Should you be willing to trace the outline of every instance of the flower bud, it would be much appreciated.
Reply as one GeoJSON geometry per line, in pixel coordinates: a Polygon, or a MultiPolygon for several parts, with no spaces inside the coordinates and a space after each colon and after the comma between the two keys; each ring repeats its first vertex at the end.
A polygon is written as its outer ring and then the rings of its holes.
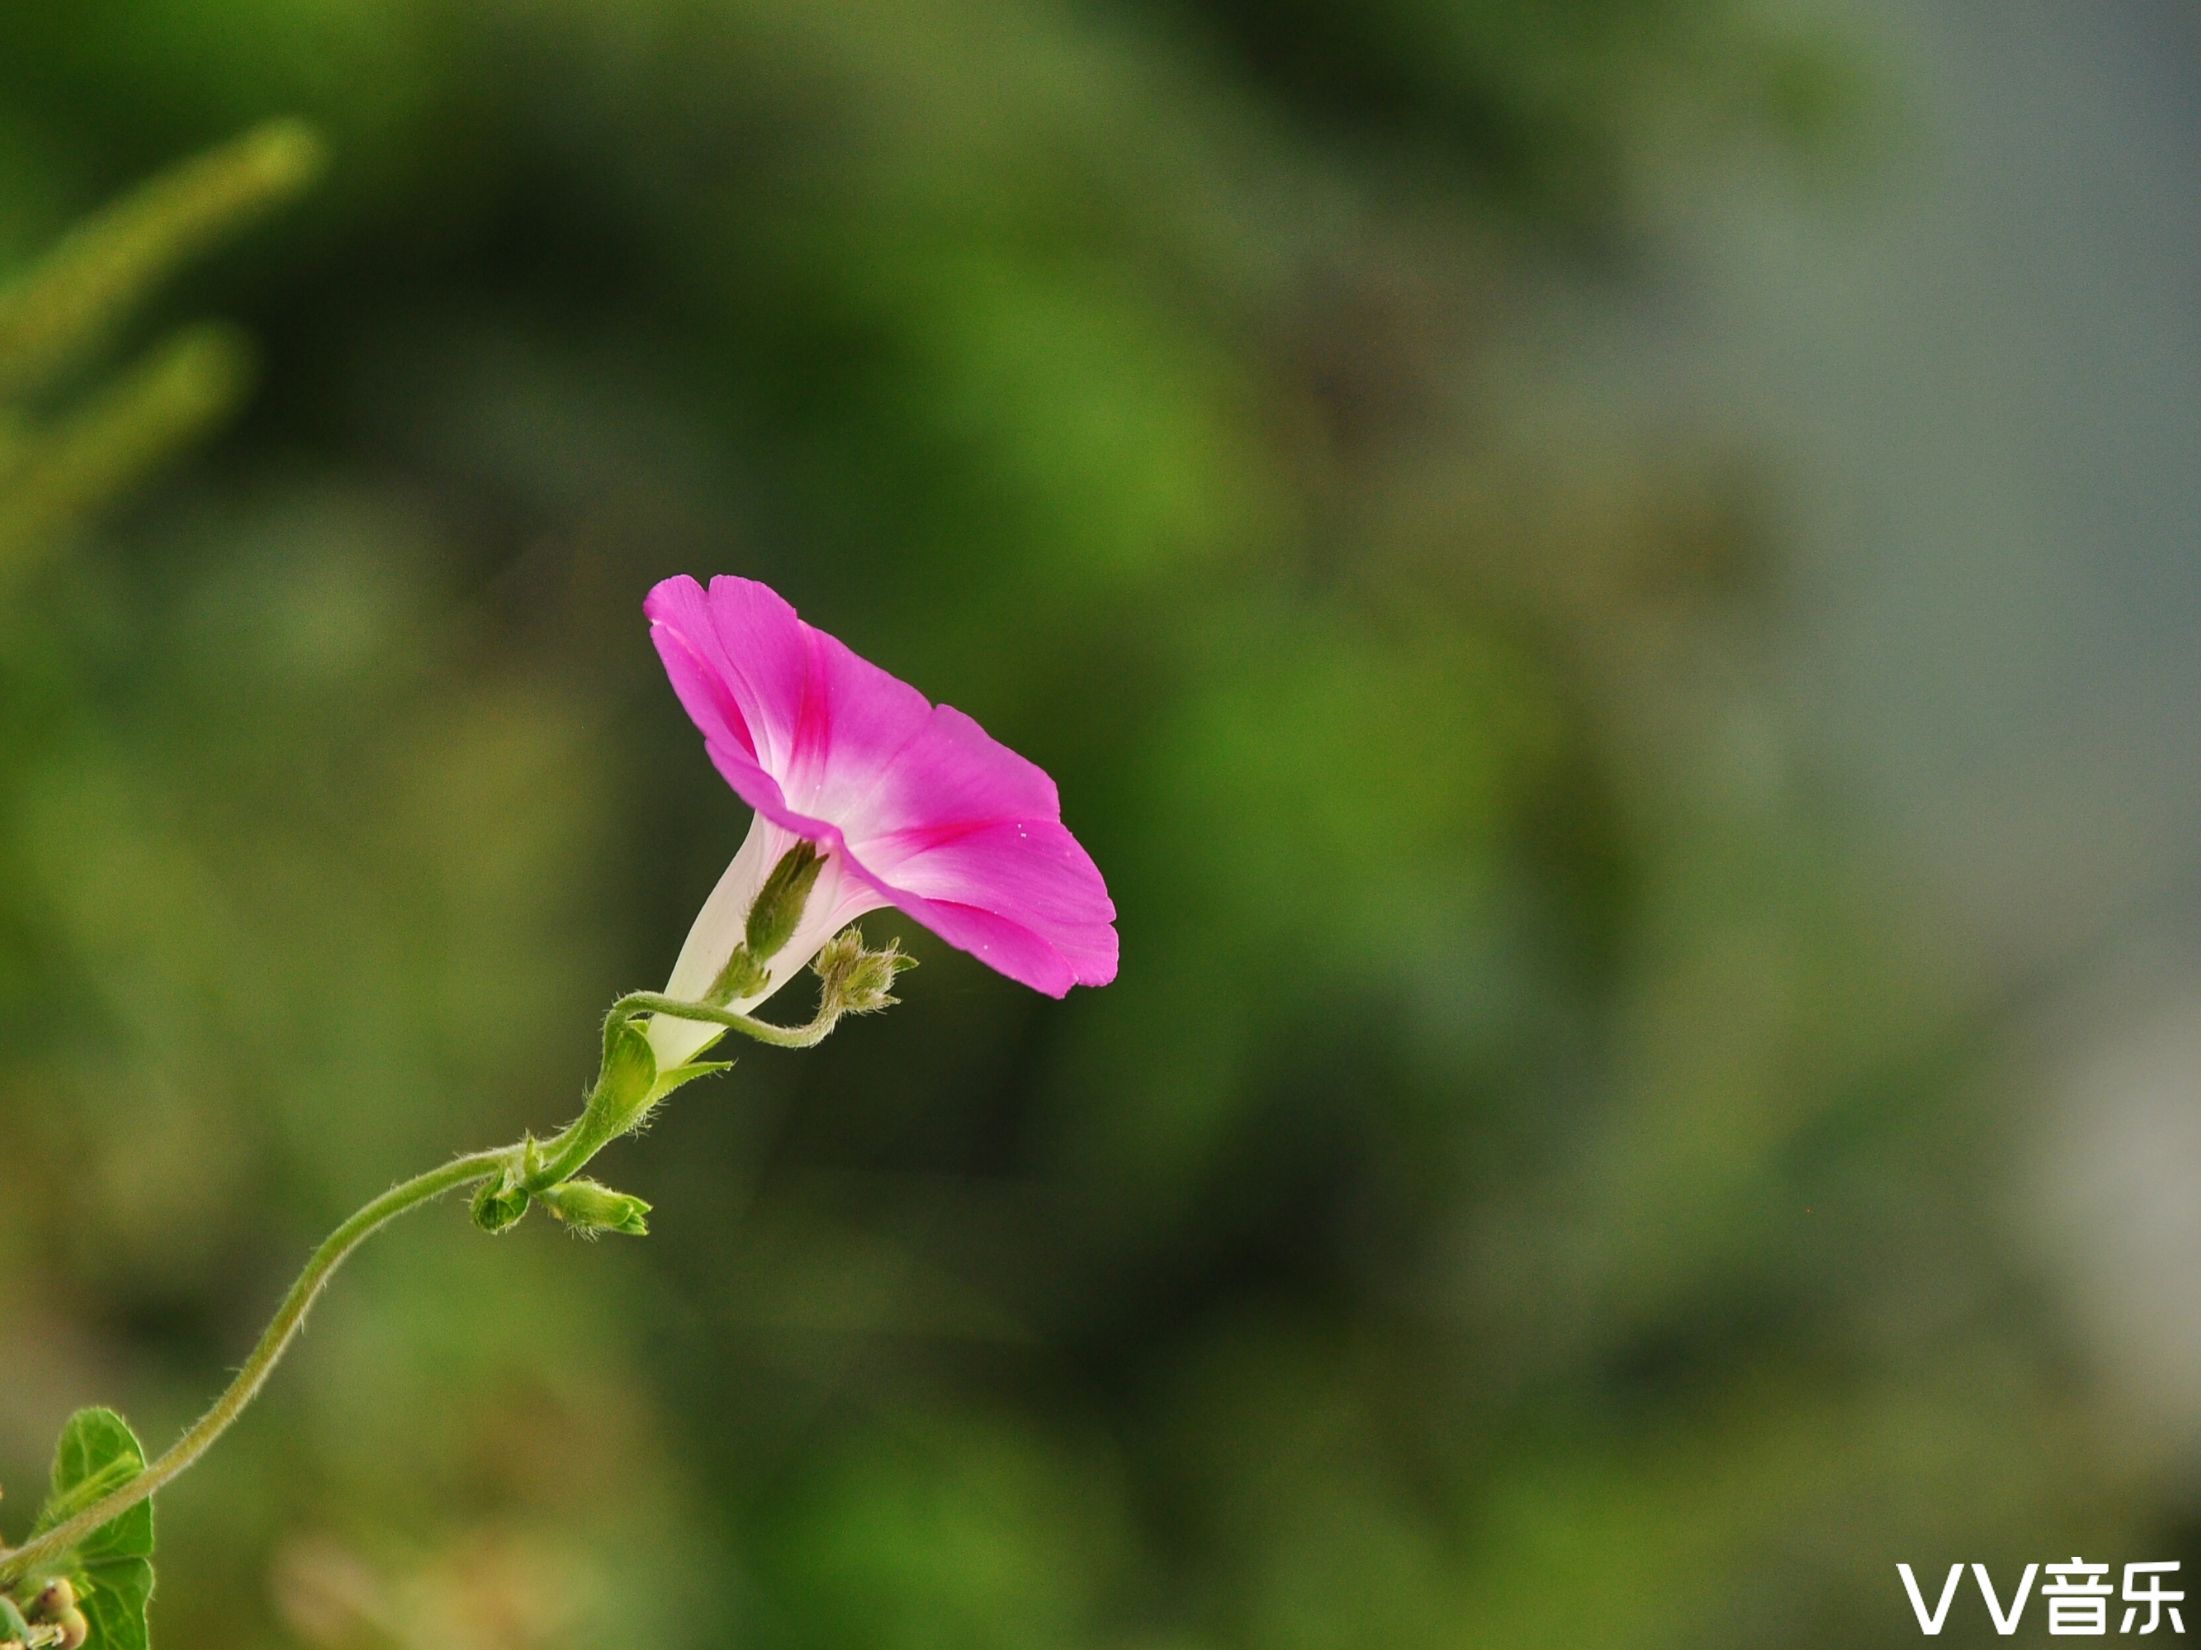
{"type": "Polygon", "coordinates": [[[768,963],[794,935],[809,895],[825,859],[809,841],[799,841],[780,858],[752,904],[746,920],[745,949],[755,964],[768,963]]]}
{"type": "Polygon", "coordinates": [[[537,1194],[539,1202],[556,1218],[580,1235],[591,1237],[607,1232],[631,1236],[647,1235],[646,1217],[652,1206],[640,1198],[621,1193],[589,1179],[571,1180],[537,1194]]]}
{"type": "Polygon", "coordinates": [[[813,960],[811,967],[822,979],[831,980],[837,973],[845,970],[863,950],[863,936],[857,927],[851,925],[828,939],[813,960]]]}
{"type": "Polygon", "coordinates": [[[61,1636],[57,1642],[59,1650],[80,1650],[89,1636],[89,1623],[84,1614],[73,1606],[55,1617],[55,1624],[60,1628],[61,1636]]]}
{"type": "Polygon", "coordinates": [[[478,1229],[493,1235],[507,1231],[524,1216],[531,1201],[530,1195],[524,1188],[502,1179],[485,1182],[475,1196],[470,1207],[471,1218],[478,1229]]]}
{"type": "Polygon", "coordinates": [[[71,1582],[65,1576],[52,1579],[37,1595],[30,1606],[30,1615],[44,1617],[57,1616],[75,1607],[77,1603],[77,1595],[71,1582]]]}
{"type": "Polygon", "coordinates": [[[852,926],[826,943],[813,965],[821,980],[821,1008],[828,1014],[860,1014],[878,1011],[898,1001],[890,992],[898,974],[916,965],[916,959],[902,954],[891,944],[883,950],[866,950],[861,933],[852,926]]]}

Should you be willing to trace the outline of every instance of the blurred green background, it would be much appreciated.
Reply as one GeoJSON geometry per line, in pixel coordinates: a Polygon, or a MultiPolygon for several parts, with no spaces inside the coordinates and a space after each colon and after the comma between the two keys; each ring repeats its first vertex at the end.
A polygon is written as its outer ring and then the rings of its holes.
{"type": "MultiPolygon", "coordinates": [[[[2054,942],[2003,950],[1880,832],[1867,785],[1819,756],[1782,666],[1800,626],[1785,481],[1747,404],[1715,417],[1612,388],[1607,340],[1657,302],[1662,233],[1743,168],[1805,214],[1857,211],[1933,105],[1873,19],[1695,0],[1242,1],[98,0],[0,14],[0,276],[23,270],[131,185],[273,116],[310,120],[330,157],[314,189],[195,261],[93,356],[18,397],[0,435],[0,1514],[18,1537],[62,1416],[111,1401],[158,1447],[213,1393],[313,1240],[391,1179],[570,1113],[614,994],[657,984],[745,823],[660,676],[638,610],[655,578],[736,570],[1049,767],[1120,905],[1120,983],[1050,1003],[915,933],[904,1006],[803,1056],[757,1051],[601,1165],[658,1206],[649,1240],[577,1246],[539,1220],[492,1242],[449,1206],[411,1219],[355,1261],[250,1420],[165,1499],[158,1634],[168,1645],[1198,1650],[1875,1645],[1915,1634],[1894,1562],[2201,1559],[2194,1415],[2191,1179],[2157,1188],[2170,1292],[2099,1320],[2075,1308],[2029,1142],[2055,1133],[2034,1010],[2065,979],[2054,942]]],[[[2194,1154],[2188,1043],[2139,1158],[2194,1154]]],[[[1990,1641],[1970,1599],[1946,1639],[1990,1641]]]]}

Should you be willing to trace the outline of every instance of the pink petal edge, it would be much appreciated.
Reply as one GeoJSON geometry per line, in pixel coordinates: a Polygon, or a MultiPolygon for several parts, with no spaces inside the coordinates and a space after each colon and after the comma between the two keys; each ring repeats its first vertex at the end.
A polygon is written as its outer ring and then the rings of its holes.
{"type": "Polygon", "coordinates": [[[791,606],[758,582],[720,575],[706,589],[682,575],[657,584],[643,605],[676,695],[705,737],[708,754],[736,794],[772,822],[843,854],[849,871],[911,917],[1014,980],[1060,998],[1075,984],[1103,985],[1114,979],[1119,961],[1114,908],[1098,868],[1059,819],[1059,792],[1042,769],[998,742],[961,711],[938,705],[799,618],[791,606]]]}

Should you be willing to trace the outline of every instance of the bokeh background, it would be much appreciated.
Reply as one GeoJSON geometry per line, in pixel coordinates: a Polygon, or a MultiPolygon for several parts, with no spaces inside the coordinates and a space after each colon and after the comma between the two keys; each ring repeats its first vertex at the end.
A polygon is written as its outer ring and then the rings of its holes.
{"type": "MultiPolygon", "coordinates": [[[[454,1205],[413,1217],[354,1262],[251,1419],[164,1500],[158,1635],[171,1646],[1207,1650],[1883,1645],[1915,1634],[1893,1565],[2179,1558],[2201,1575],[2201,723],[2201,466],[2201,30],[2182,6],[1761,0],[865,0],[87,0],[0,9],[0,275],[91,245],[131,318],[0,397],[0,1010],[0,1519],[19,1537],[63,1415],[111,1401],[159,1446],[212,1394],[317,1236],[395,1177],[568,1115],[613,994],[657,983],[745,823],[658,674],[638,601],[663,574],[738,570],[1050,767],[1121,908],[1121,982],[1054,1004],[913,933],[905,1005],[802,1056],[756,1051],[600,1165],[658,1206],[649,1240],[577,1245],[539,1220],[490,1241],[454,1205]],[[195,173],[105,241],[63,238],[142,180],[276,116],[313,124],[326,172],[283,208],[195,173]]],[[[1969,1597],[1945,1640],[1990,1639],[1969,1597]]]]}

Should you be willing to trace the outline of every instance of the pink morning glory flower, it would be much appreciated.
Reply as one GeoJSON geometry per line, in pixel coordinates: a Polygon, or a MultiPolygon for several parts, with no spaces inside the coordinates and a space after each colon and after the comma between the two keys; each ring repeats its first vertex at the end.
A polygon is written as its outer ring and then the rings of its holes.
{"type": "MultiPolygon", "coordinates": [[[[748,836],[699,914],[675,965],[665,995],[693,1001],[708,992],[742,938],[750,906],[785,852],[805,840],[825,856],[792,938],[769,960],[763,986],[729,1004],[750,1009],[808,964],[831,936],[865,913],[890,904],[1014,980],[1059,997],[1075,984],[1105,985],[1116,976],[1118,956],[1113,903],[1091,858],[1061,822],[1057,787],[1043,770],[990,737],[971,717],[926,697],[801,619],[784,599],[757,581],[721,576],[705,587],[684,575],[657,584],[644,603],[654,642],[681,703],[704,736],[710,759],[755,814],[748,836]]],[[[714,1037],[713,1028],[660,1015],[648,1032],[662,1070],[684,1062],[714,1037]]]]}

